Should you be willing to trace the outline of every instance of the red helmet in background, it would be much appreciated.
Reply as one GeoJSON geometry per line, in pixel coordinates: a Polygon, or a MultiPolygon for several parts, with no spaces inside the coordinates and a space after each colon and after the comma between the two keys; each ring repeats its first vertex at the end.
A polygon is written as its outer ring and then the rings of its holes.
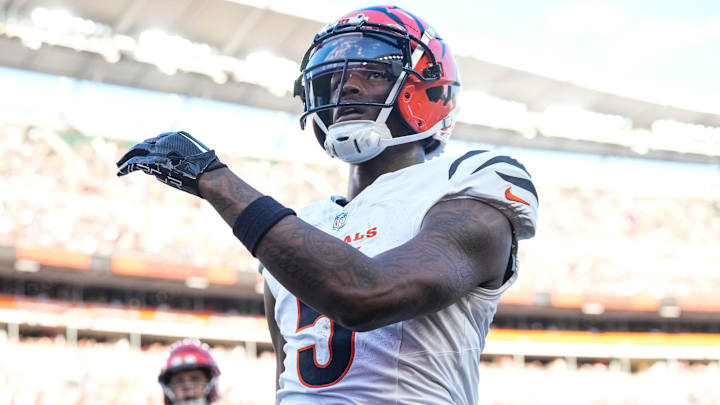
{"type": "Polygon", "coordinates": [[[196,339],[183,339],[172,344],[169,349],[169,353],[159,375],[158,380],[163,389],[165,405],[170,405],[174,403],[176,396],[168,384],[173,374],[181,371],[199,369],[205,371],[208,377],[208,382],[204,389],[205,399],[209,404],[219,399],[218,384],[217,384],[220,371],[210,352],[210,347],[206,344],[196,339]]]}
{"type": "MultiPolygon", "coordinates": [[[[375,6],[354,11],[329,24],[316,35],[301,64],[302,73],[295,85],[295,95],[302,98],[305,108],[300,120],[302,129],[310,116],[317,138],[330,155],[342,158],[341,145],[337,139],[326,137],[331,133],[333,108],[372,107],[380,109],[376,123],[383,126],[391,112],[397,112],[412,134],[386,142],[387,146],[424,139],[425,156],[431,158],[441,153],[454,125],[460,82],[457,66],[451,51],[435,30],[422,20],[402,9],[394,6],[375,6]],[[329,84],[331,75],[342,78],[338,87],[342,89],[349,70],[381,72],[393,83],[384,102],[359,102],[355,100],[343,100],[343,95],[333,95],[329,84]]],[[[357,151],[350,151],[355,161],[342,159],[352,163],[368,160],[380,152],[361,152],[363,144],[351,139],[357,151]]]]}

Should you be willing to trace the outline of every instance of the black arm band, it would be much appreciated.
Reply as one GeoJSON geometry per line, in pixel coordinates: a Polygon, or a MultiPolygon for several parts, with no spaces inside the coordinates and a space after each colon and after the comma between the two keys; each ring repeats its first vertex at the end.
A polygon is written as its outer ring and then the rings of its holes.
{"type": "Polygon", "coordinates": [[[278,222],[286,216],[297,214],[292,210],[282,205],[270,196],[263,196],[253,201],[240,213],[233,226],[233,233],[245,246],[254,257],[257,245],[267,232],[278,222]]]}

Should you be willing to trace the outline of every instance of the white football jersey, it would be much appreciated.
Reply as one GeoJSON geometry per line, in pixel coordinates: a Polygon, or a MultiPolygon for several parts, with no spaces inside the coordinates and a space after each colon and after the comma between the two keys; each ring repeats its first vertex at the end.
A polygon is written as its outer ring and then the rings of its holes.
{"type": "MultiPolygon", "coordinates": [[[[339,404],[476,405],[478,401],[479,358],[501,295],[517,278],[514,247],[508,265],[513,275],[498,289],[477,288],[443,310],[366,332],[353,332],[339,325],[305,305],[281,285],[266,270],[264,274],[275,300],[275,318],[285,342],[284,372],[279,377],[278,403],[282,405],[339,404]]],[[[382,175],[345,206],[329,199],[314,202],[299,211],[297,216],[319,229],[345,241],[371,257],[403,244],[416,235],[428,210],[439,201],[457,198],[474,198],[496,207],[510,219],[516,240],[530,238],[535,234],[538,198],[530,176],[523,166],[511,157],[487,151],[472,151],[460,157],[437,159],[382,175]]]]}

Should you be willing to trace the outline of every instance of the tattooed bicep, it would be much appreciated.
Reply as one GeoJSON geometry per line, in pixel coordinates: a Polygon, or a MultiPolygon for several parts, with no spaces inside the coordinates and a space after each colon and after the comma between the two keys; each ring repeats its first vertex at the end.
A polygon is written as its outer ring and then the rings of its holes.
{"type": "Polygon", "coordinates": [[[503,276],[512,245],[512,230],[509,221],[505,215],[497,209],[481,201],[470,198],[459,198],[439,202],[429,210],[423,221],[420,233],[418,236],[438,245],[439,248],[454,252],[458,260],[467,260],[473,269],[474,276],[482,283],[494,280],[503,276]]]}

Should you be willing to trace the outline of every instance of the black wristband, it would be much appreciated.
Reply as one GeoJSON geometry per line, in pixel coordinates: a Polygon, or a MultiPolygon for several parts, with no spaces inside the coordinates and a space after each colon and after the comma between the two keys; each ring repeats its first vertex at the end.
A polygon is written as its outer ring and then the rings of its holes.
{"type": "Polygon", "coordinates": [[[286,216],[297,214],[292,210],[282,205],[270,196],[263,196],[251,202],[240,214],[233,225],[233,233],[245,246],[254,257],[257,245],[267,232],[278,222],[286,216]]]}

